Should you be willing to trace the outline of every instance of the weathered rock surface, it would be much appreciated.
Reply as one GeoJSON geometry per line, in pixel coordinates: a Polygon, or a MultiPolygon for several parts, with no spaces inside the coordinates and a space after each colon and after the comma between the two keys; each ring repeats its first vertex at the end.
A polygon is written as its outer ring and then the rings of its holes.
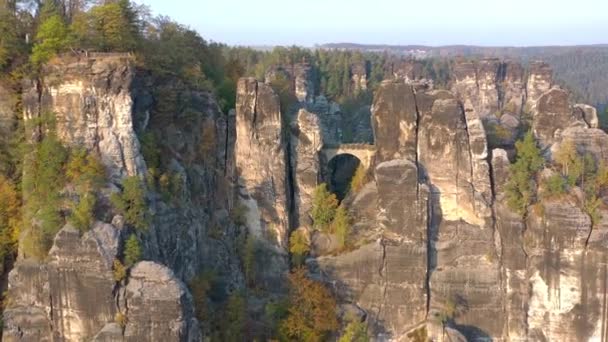
{"type": "Polygon", "coordinates": [[[236,135],[235,155],[238,178],[240,201],[248,208],[247,221],[250,232],[259,238],[266,239],[280,248],[286,249],[289,231],[289,202],[290,198],[287,180],[287,143],[283,134],[282,117],[278,97],[268,85],[258,82],[254,79],[240,79],[237,90],[236,135]]]}
{"type": "Polygon", "coordinates": [[[55,114],[57,136],[67,145],[83,147],[90,151],[96,151],[100,153],[101,158],[113,180],[118,180],[125,176],[131,176],[144,173],[145,164],[139,150],[139,143],[134,130],[132,110],[133,102],[130,91],[133,74],[133,60],[126,55],[118,54],[114,56],[99,58],[90,58],[64,57],[59,63],[47,65],[43,71],[44,79],[40,84],[32,83],[29,89],[24,89],[24,119],[28,121],[51,113],[55,114]]]}
{"type": "Polygon", "coordinates": [[[527,98],[526,103],[526,112],[533,113],[536,107],[538,99],[553,86],[553,72],[549,65],[543,62],[532,62],[529,67],[526,89],[527,98]]]}
{"type": "Polygon", "coordinates": [[[351,72],[352,86],[353,91],[356,93],[367,90],[367,66],[365,62],[359,62],[361,63],[356,63],[352,65],[350,70],[351,72]]]}
{"type": "Polygon", "coordinates": [[[485,59],[478,62],[466,61],[457,62],[453,67],[454,82],[452,90],[462,102],[465,98],[474,104],[474,109],[480,117],[484,117],[492,115],[498,111],[499,107],[499,93],[498,89],[499,79],[499,69],[503,67],[498,59],[485,59]]]}
{"type": "Polygon", "coordinates": [[[311,65],[307,63],[297,63],[292,65],[280,65],[271,67],[266,73],[265,78],[265,83],[272,83],[279,78],[282,78],[288,81],[292,85],[291,89],[293,89],[294,94],[298,100],[303,103],[308,103],[313,101],[315,93],[315,89],[313,80],[314,76],[314,71],[311,65]]]}
{"type": "Polygon", "coordinates": [[[312,206],[312,197],[314,190],[318,183],[319,175],[321,171],[319,153],[323,145],[323,135],[319,118],[315,114],[302,109],[298,112],[297,119],[292,126],[291,133],[291,144],[290,165],[294,178],[293,190],[294,192],[294,209],[297,222],[294,222],[294,226],[312,228],[312,220],[310,213],[312,206]]]}
{"type": "MultiPolygon", "coordinates": [[[[50,253],[48,263],[41,264],[31,261],[21,261],[11,272],[9,280],[9,293],[12,299],[12,304],[5,312],[4,321],[5,327],[3,340],[19,340],[20,331],[26,331],[28,335],[33,331],[39,331],[35,336],[50,340],[55,336],[70,341],[77,341],[91,337],[107,323],[113,321],[116,312],[115,301],[112,293],[115,285],[112,270],[112,263],[118,252],[119,232],[112,226],[98,222],[81,239],[79,231],[69,226],[64,227],[57,235],[50,253]],[[40,330],[44,316],[47,321],[46,330],[40,330]]],[[[31,341],[35,340],[33,335],[31,339],[24,339],[31,341]]]]}
{"type": "Polygon", "coordinates": [[[199,324],[194,315],[194,308],[191,295],[183,283],[167,267],[151,262],[146,261],[136,264],[130,272],[129,281],[125,290],[126,310],[128,318],[124,333],[125,341],[201,341],[199,324]]]}

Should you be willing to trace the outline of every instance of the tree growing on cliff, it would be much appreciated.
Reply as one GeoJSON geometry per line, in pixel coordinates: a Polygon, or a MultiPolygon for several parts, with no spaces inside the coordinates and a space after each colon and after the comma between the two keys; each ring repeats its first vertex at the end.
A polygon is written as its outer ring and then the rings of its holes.
{"type": "Polygon", "coordinates": [[[508,206],[522,216],[526,214],[528,206],[535,200],[536,192],[536,185],[535,181],[537,173],[541,170],[544,164],[544,160],[534,138],[533,134],[530,130],[524,137],[524,139],[516,142],[516,149],[517,151],[516,162],[509,167],[509,179],[506,185],[506,194],[508,206]]]}
{"type": "Polygon", "coordinates": [[[131,234],[126,241],[124,251],[124,264],[127,268],[131,267],[141,260],[142,252],[139,240],[135,234],[131,234]]]}
{"type": "Polygon", "coordinates": [[[350,220],[347,209],[341,204],[336,210],[335,215],[332,222],[331,227],[332,232],[336,235],[340,249],[344,249],[347,244],[347,239],[350,232],[350,220]]]}
{"type": "Polygon", "coordinates": [[[71,42],[71,35],[67,25],[59,14],[53,14],[42,21],[35,37],[35,42],[30,59],[35,66],[39,66],[47,62],[57,54],[66,50],[69,46],[71,42]]]}
{"type": "Polygon", "coordinates": [[[137,20],[137,14],[128,0],[121,0],[114,2],[109,2],[105,4],[93,7],[89,13],[90,20],[92,28],[93,42],[95,47],[103,51],[131,51],[137,46],[139,31],[137,20]]]}
{"type": "Polygon", "coordinates": [[[292,232],[289,239],[290,247],[290,252],[292,256],[292,261],[293,265],[298,267],[302,265],[306,256],[310,250],[310,244],[307,237],[305,232],[301,229],[292,232]]]}
{"type": "Polygon", "coordinates": [[[27,226],[26,248],[28,254],[35,257],[42,258],[50,248],[54,237],[64,222],[64,218],[61,212],[62,197],[60,192],[65,184],[65,166],[68,156],[68,152],[51,130],[38,144],[29,145],[25,154],[24,169],[22,181],[25,203],[24,212],[25,222],[27,226]]]}
{"type": "Polygon", "coordinates": [[[328,189],[326,183],[322,183],[316,187],[313,193],[312,208],[311,214],[315,228],[328,233],[332,220],[334,219],[339,202],[335,194],[331,193],[328,189]]]}
{"type": "Polygon", "coordinates": [[[113,206],[125,217],[125,221],[137,229],[142,230],[148,229],[149,219],[147,212],[147,208],[145,196],[145,190],[142,182],[136,175],[123,179],[122,184],[123,189],[121,193],[115,193],[111,195],[110,200],[113,206]]]}
{"type": "Polygon", "coordinates": [[[14,253],[15,251],[19,235],[21,223],[21,202],[17,191],[12,183],[2,175],[0,175],[0,262],[4,261],[6,257],[14,253]]]}
{"type": "Polygon", "coordinates": [[[280,333],[286,340],[297,341],[322,341],[330,333],[334,331],[338,328],[338,321],[336,317],[336,301],[329,290],[322,284],[309,278],[306,270],[302,268],[298,268],[289,275],[289,299],[288,314],[286,318],[280,325],[280,333]]]}

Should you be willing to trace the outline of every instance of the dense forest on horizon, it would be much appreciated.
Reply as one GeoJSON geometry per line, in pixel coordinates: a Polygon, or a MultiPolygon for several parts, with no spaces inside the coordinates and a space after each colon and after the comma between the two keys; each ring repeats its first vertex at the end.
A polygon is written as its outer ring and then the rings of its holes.
{"type": "Polygon", "coordinates": [[[493,57],[518,60],[525,64],[531,61],[540,60],[547,62],[553,69],[558,82],[573,92],[576,96],[576,100],[598,106],[602,112],[608,103],[608,79],[604,76],[608,70],[608,44],[568,46],[493,47],[458,45],[442,46],[404,45],[360,44],[348,43],[334,43],[321,45],[316,48],[366,52],[384,52],[398,56],[409,56],[417,59],[467,57],[474,58],[493,57]]]}

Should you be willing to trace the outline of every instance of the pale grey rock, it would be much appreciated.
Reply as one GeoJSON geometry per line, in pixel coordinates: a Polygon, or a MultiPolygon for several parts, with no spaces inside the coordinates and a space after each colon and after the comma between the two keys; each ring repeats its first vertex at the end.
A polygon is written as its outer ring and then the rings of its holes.
{"type": "Polygon", "coordinates": [[[94,342],[109,342],[122,341],[124,340],[122,327],[117,323],[108,323],[103,327],[101,331],[94,336],[92,340],[94,342]]]}
{"type": "Polygon", "coordinates": [[[499,110],[499,92],[497,86],[498,82],[499,68],[501,68],[501,64],[498,59],[484,59],[478,62],[464,61],[457,61],[453,67],[454,82],[451,91],[462,101],[467,100],[471,101],[473,108],[481,119],[494,114],[499,110]]]}
{"type": "Polygon", "coordinates": [[[60,62],[47,65],[43,71],[44,79],[38,94],[35,83],[28,86],[33,87],[25,90],[24,103],[24,117],[26,121],[35,119],[42,113],[55,113],[57,135],[66,145],[83,147],[90,151],[98,151],[113,181],[118,181],[123,177],[143,174],[145,164],[139,150],[139,143],[134,130],[133,115],[133,102],[130,91],[133,74],[133,61],[131,57],[120,54],[116,57],[94,58],[64,57],[60,62]]]}
{"type": "Polygon", "coordinates": [[[259,239],[264,239],[283,250],[287,249],[289,230],[289,198],[287,180],[287,143],[283,137],[282,116],[280,109],[278,97],[269,86],[250,78],[241,78],[238,83],[237,93],[235,154],[238,179],[240,202],[248,208],[247,217],[247,225],[250,233],[259,239]]]}
{"type": "Polygon", "coordinates": [[[126,341],[202,341],[198,322],[194,316],[194,306],[192,298],[185,285],[177,278],[171,270],[166,267],[152,262],[145,261],[137,263],[131,270],[128,283],[125,290],[125,299],[127,304],[126,313],[128,319],[124,334],[126,341]]]}
{"type": "MultiPolygon", "coordinates": [[[[5,326],[17,326],[23,331],[35,330],[40,318],[31,321],[21,318],[19,308],[31,306],[39,311],[45,313],[53,328],[49,328],[49,333],[67,341],[78,341],[92,337],[96,333],[108,322],[113,321],[116,311],[113,290],[115,286],[112,269],[112,264],[118,253],[119,236],[117,230],[110,225],[96,222],[90,231],[81,236],[79,231],[68,225],[61,230],[56,236],[46,264],[40,264],[26,260],[20,261],[11,273],[9,281],[9,292],[18,311],[14,313],[11,308],[4,312],[5,326]]],[[[33,317],[39,317],[38,313],[33,317]]]]}
{"type": "Polygon", "coordinates": [[[542,95],[538,100],[536,106],[536,111],[533,116],[532,129],[541,146],[546,147],[550,146],[558,140],[562,131],[572,125],[579,124],[583,124],[582,120],[577,119],[573,114],[569,101],[569,94],[564,90],[553,88],[542,95]]]}
{"type": "Polygon", "coordinates": [[[549,65],[541,61],[537,61],[530,64],[528,72],[528,76],[526,86],[526,92],[527,96],[524,111],[530,114],[535,113],[537,104],[537,102],[544,93],[550,90],[553,85],[553,71],[549,65]]]}
{"type": "Polygon", "coordinates": [[[589,128],[599,128],[599,120],[596,108],[592,106],[585,104],[575,104],[574,106],[574,110],[577,110],[581,112],[580,115],[584,120],[587,124],[589,128]]]}
{"type": "Polygon", "coordinates": [[[291,150],[290,166],[294,176],[294,208],[297,219],[296,227],[312,228],[312,220],[310,213],[312,206],[312,198],[314,190],[318,183],[318,178],[321,171],[319,153],[323,145],[323,135],[320,121],[317,115],[302,109],[297,113],[297,118],[292,127],[291,132],[291,150]]]}

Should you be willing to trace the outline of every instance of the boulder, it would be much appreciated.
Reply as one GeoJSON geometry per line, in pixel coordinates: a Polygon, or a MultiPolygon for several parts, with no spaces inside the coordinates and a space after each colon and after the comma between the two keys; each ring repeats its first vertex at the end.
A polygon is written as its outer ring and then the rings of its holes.
{"type": "Polygon", "coordinates": [[[178,279],[171,270],[164,266],[148,261],[143,261],[135,265],[130,271],[129,280],[125,290],[126,311],[127,321],[124,333],[124,341],[182,341],[186,342],[202,341],[199,324],[194,315],[194,306],[192,297],[183,282],[178,279]]]}

